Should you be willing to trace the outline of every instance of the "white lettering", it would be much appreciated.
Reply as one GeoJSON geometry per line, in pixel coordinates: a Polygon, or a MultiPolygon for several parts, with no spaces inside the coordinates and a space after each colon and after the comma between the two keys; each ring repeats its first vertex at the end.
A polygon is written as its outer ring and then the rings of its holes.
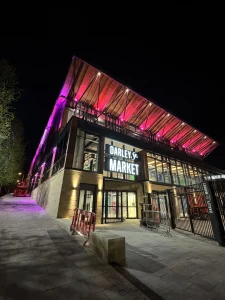
{"type": "Polygon", "coordinates": [[[125,158],[127,158],[127,152],[129,151],[125,150],[125,158]]]}
{"type": "Polygon", "coordinates": [[[128,156],[130,160],[131,158],[131,151],[128,150],[128,156]]]}
{"type": "Polygon", "coordinates": [[[126,170],[126,162],[122,161],[122,173],[127,173],[126,170]]]}
{"type": "Polygon", "coordinates": [[[121,174],[121,161],[119,159],[117,162],[117,172],[120,172],[121,174]]]}
{"type": "Polygon", "coordinates": [[[127,164],[127,174],[132,174],[131,171],[131,163],[127,163],[126,166],[127,164]]]}
{"type": "Polygon", "coordinates": [[[135,175],[135,165],[133,164],[131,164],[132,170],[132,175],[135,175]]]}
{"type": "Polygon", "coordinates": [[[110,154],[113,155],[114,153],[114,148],[111,144],[110,149],[110,154]]]}
{"type": "Polygon", "coordinates": [[[114,147],[114,155],[118,155],[118,152],[117,152],[119,149],[120,148],[114,147]]]}
{"type": "Polygon", "coordinates": [[[136,174],[138,177],[139,173],[139,165],[138,164],[134,165],[136,166],[136,174]]]}
{"type": "Polygon", "coordinates": [[[119,148],[118,149],[118,156],[121,156],[121,150],[123,149],[119,148]]]}
{"type": "Polygon", "coordinates": [[[114,159],[111,159],[110,157],[110,161],[109,170],[112,171],[116,171],[116,162],[118,162],[114,159]]]}

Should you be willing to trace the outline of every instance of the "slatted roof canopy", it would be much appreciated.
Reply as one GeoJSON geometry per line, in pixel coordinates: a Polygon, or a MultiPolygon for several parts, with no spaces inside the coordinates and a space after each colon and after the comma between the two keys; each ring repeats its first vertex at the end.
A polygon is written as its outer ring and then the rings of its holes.
{"type": "Polygon", "coordinates": [[[99,116],[106,113],[119,119],[121,122],[128,123],[139,128],[145,134],[150,133],[154,135],[159,139],[168,141],[172,144],[181,146],[184,150],[188,150],[189,153],[197,154],[203,156],[207,155],[218,146],[218,143],[190,125],[176,117],[154,103],[154,101],[147,99],[131,90],[110,77],[77,57],[74,57],[73,61],[74,65],[74,83],[72,87],[72,96],[74,101],[77,102],[81,101],[93,107],[99,112],[99,116]]]}

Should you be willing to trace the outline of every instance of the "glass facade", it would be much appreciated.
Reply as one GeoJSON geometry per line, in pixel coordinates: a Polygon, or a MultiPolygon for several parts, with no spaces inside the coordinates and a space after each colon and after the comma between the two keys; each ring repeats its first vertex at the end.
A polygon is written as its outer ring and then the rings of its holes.
{"type": "Polygon", "coordinates": [[[197,167],[180,161],[179,160],[171,159],[162,155],[157,155],[153,153],[148,153],[147,156],[149,180],[153,182],[163,183],[182,186],[187,186],[201,182],[202,175],[208,174],[208,172],[197,167]]]}

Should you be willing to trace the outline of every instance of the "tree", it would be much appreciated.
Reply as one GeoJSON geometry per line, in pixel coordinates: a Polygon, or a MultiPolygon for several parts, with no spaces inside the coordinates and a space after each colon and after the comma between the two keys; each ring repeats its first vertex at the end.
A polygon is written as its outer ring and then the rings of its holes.
{"type": "Polygon", "coordinates": [[[18,179],[18,173],[22,170],[24,162],[25,152],[24,140],[23,135],[23,127],[20,121],[15,119],[12,123],[11,128],[11,133],[8,139],[5,140],[5,145],[3,150],[4,154],[0,159],[0,164],[2,167],[0,171],[0,181],[2,185],[8,185],[15,184],[17,179],[18,179]]]}
{"type": "Polygon", "coordinates": [[[11,184],[16,182],[16,176],[18,176],[18,172],[20,171],[23,164],[24,154],[23,130],[22,124],[18,121],[14,121],[15,115],[13,107],[13,103],[19,98],[20,92],[18,86],[18,82],[17,78],[16,69],[5,60],[0,60],[0,186],[5,185],[11,184]]]}
{"type": "Polygon", "coordinates": [[[0,143],[5,139],[9,137],[11,129],[11,123],[14,118],[13,108],[12,106],[13,102],[17,100],[20,94],[20,91],[18,87],[18,82],[15,68],[9,64],[6,60],[2,59],[4,60],[0,60],[0,143]]]}

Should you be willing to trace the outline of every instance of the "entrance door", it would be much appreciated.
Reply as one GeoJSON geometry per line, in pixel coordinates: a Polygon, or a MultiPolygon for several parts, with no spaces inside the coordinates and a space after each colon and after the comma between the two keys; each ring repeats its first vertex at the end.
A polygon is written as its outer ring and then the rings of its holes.
{"type": "Polygon", "coordinates": [[[132,192],[122,192],[122,212],[123,218],[137,218],[137,214],[136,197],[136,193],[132,192]]]}
{"type": "Polygon", "coordinates": [[[166,212],[168,213],[167,195],[167,193],[165,192],[159,192],[155,191],[153,192],[152,201],[152,210],[160,211],[162,212],[166,212]]]}
{"type": "Polygon", "coordinates": [[[105,223],[109,222],[118,221],[122,221],[125,219],[137,218],[137,203],[136,192],[118,191],[105,191],[104,193],[103,208],[103,220],[105,223]]]}
{"type": "Polygon", "coordinates": [[[95,195],[96,187],[95,185],[81,184],[80,187],[79,199],[78,208],[93,212],[95,211],[95,195]]]}

